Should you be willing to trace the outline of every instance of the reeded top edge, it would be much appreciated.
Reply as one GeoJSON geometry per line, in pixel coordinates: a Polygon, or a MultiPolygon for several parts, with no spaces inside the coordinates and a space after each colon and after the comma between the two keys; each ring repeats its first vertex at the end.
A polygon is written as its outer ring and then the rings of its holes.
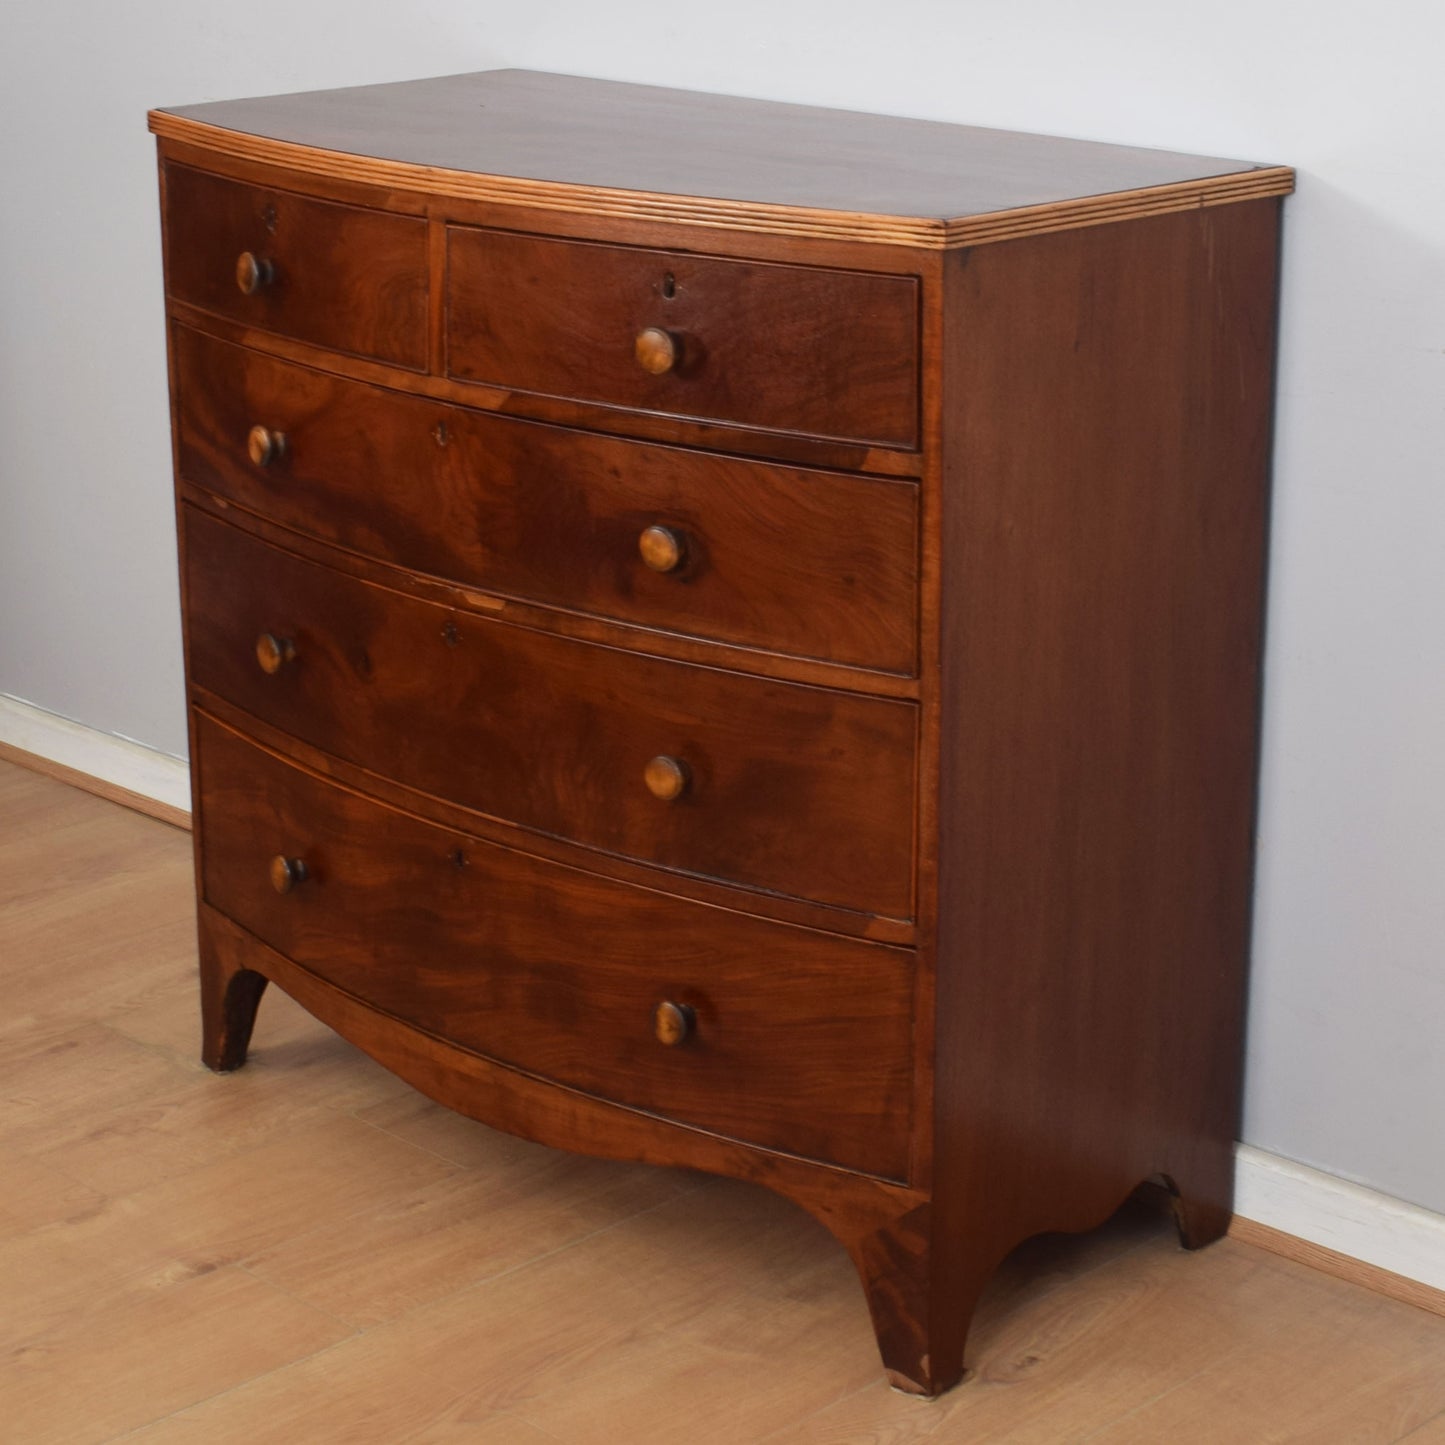
{"type": "Polygon", "coordinates": [[[1288,193],[1295,182],[1292,169],[1090,142],[521,71],[495,72],[151,111],[149,128],[160,137],[239,158],[332,178],[470,200],[663,223],[942,249],[1288,193]]]}

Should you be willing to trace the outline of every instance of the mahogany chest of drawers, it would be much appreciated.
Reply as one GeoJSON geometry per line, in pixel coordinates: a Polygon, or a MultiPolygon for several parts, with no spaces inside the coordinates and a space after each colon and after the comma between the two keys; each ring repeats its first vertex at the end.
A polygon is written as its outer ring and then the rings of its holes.
{"type": "Polygon", "coordinates": [[[268,980],[429,1095],[490,1124],[563,1147],[728,1173],[776,1188],[822,1219],[857,1262],[890,1379],[929,1394],[958,1379],[971,1308],[997,1261],[1029,1234],[1092,1227],[1149,1177],[1171,1188],[1187,1245],[1214,1239],[1229,1221],[1249,908],[1279,205],[1293,178],[1281,168],[515,72],[157,111],[194,787],[205,1061],[238,1068],[268,980]]]}

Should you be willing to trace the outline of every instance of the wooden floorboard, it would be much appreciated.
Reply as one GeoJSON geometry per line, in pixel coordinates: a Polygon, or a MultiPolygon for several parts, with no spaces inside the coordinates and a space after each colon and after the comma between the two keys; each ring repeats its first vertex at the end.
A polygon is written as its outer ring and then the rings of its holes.
{"type": "Polygon", "coordinates": [[[1233,1238],[1192,1256],[1178,1250],[1167,1218],[1140,1200],[1089,1236],[1033,1240],[1005,1264],[977,1318],[968,1381],[937,1403],[907,1399],[883,1384],[859,1287],[846,1258],[821,1228],[785,1202],[741,1184],[563,1155],[489,1131],[427,1103],[273,991],[262,1005],[252,1062],[235,1076],[210,1076],[198,1063],[189,837],[170,827],[36,773],[0,763],[0,963],[8,1004],[0,1030],[0,1439],[39,1445],[110,1441],[375,1445],[468,1442],[484,1445],[751,1445],[940,1445],[1000,1441],[1018,1445],[1317,1442],[1321,1445],[1445,1445],[1445,1319],[1233,1238]]]}

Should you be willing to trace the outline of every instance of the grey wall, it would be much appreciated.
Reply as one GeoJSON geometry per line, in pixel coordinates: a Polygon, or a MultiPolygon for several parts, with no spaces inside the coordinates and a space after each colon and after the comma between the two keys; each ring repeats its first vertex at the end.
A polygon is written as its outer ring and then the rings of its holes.
{"type": "Polygon", "coordinates": [[[1432,0],[1369,8],[1326,0],[1307,6],[1221,0],[1208,8],[1157,5],[1156,0],[935,0],[862,5],[851,0],[732,0],[727,7],[621,0],[448,0],[219,4],[212,0],[58,1],[8,10],[0,66],[4,193],[0,246],[0,691],[175,753],[184,748],[152,151],[143,123],[147,106],[516,65],[1294,163],[1304,174],[1288,210],[1260,866],[1246,1136],[1253,1143],[1445,1212],[1445,968],[1445,593],[1442,589],[1445,432],[1445,91],[1438,79],[1445,10],[1432,0]]]}

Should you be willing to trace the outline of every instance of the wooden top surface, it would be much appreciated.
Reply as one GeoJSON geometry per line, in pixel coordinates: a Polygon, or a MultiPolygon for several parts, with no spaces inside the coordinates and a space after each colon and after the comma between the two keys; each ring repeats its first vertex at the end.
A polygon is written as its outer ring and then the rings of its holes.
{"type": "Polygon", "coordinates": [[[245,157],[338,176],[468,197],[694,223],[936,246],[955,245],[1289,191],[1294,177],[1287,168],[1090,142],[514,70],[503,70],[425,80],[216,103],[151,112],[151,127],[158,135],[245,157]]]}

